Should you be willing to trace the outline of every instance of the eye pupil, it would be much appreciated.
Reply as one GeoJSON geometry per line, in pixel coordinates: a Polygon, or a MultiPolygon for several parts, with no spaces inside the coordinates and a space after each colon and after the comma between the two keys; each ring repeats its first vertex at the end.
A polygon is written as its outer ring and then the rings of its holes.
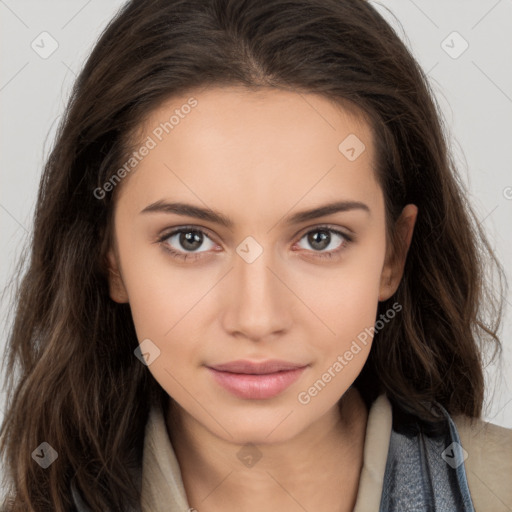
{"type": "Polygon", "coordinates": [[[324,249],[329,246],[330,238],[330,233],[325,230],[316,230],[318,231],[311,232],[308,236],[308,241],[314,248],[319,250],[324,249]]]}
{"type": "Polygon", "coordinates": [[[182,246],[183,247],[188,250],[195,250],[197,249],[202,245],[203,237],[201,233],[196,231],[188,231],[186,232],[181,232],[179,241],[182,246]],[[191,244],[191,246],[186,244],[191,244]]]}

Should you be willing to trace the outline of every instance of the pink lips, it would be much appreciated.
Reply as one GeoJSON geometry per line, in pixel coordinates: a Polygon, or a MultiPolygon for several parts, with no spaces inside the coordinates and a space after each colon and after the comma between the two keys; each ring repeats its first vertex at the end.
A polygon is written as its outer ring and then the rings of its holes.
{"type": "Polygon", "coordinates": [[[267,399],[276,396],[287,388],[298,379],[307,366],[276,360],[257,362],[240,360],[228,363],[207,367],[216,382],[239,398],[250,399],[267,399]]]}

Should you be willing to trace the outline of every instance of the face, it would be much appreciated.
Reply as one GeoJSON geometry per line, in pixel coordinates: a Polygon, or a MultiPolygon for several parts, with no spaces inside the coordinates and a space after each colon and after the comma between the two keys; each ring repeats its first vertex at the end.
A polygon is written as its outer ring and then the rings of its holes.
{"type": "MultiPolygon", "coordinates": [[[[141,144],[150,149],[119,185],[114,214],[114,241],[108,256],[111,269],[110,293],[113,301],[129,303],[142,352],[148,354],[148,370],[178,405],[179,413],[231,443],[272,443],[292,438],[335,412],[337,403],[361,371],[372,345],[371,327],[375,325],[378,301],[388,299],[399,285],[402,266],[388,264],[385,230],[384,196],[374,176],[374,147],[370,127],[361,119],[321,96],[267,89],[254,92],[241,87],[213,88],[175,98],[153,112],[142,127],[141,144]],[[231,372],[211,368],[237,361],[255,363],[281,360],[281,366],[230,367],[231,372]],[[321,211],[326,205],[339,206],[321,211]]],[[[402,214],[403,236],[408,246],[414,223],[415,207],[410,204],[402,214]]]]}

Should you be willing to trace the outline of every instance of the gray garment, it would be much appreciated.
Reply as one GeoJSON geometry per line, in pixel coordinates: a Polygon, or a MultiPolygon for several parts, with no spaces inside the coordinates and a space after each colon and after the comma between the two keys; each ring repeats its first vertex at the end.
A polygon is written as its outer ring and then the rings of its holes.
{"type": "Polygon", "coordinates": [[[464,466],[464,453],[455,424],[448,413],[440,404],[436,405],[441,414],[441,421],[437,424],[429,424],[393,406],[393,423],[383,485],[383,489],[379,512],[474,512],[464,466]]]}

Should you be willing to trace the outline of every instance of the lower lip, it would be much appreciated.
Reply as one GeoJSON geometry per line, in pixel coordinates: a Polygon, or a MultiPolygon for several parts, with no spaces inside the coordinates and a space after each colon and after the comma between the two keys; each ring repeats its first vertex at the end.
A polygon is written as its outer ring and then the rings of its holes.
{"type": "Polygon", "coordinates": [[[208,367],[217,383],[237,397],[245,399],[266,399],[274,397],[282,392],[298,379],[306,367],[283,371],[270,374],[241,374],[219,371],[208,367]]]}

